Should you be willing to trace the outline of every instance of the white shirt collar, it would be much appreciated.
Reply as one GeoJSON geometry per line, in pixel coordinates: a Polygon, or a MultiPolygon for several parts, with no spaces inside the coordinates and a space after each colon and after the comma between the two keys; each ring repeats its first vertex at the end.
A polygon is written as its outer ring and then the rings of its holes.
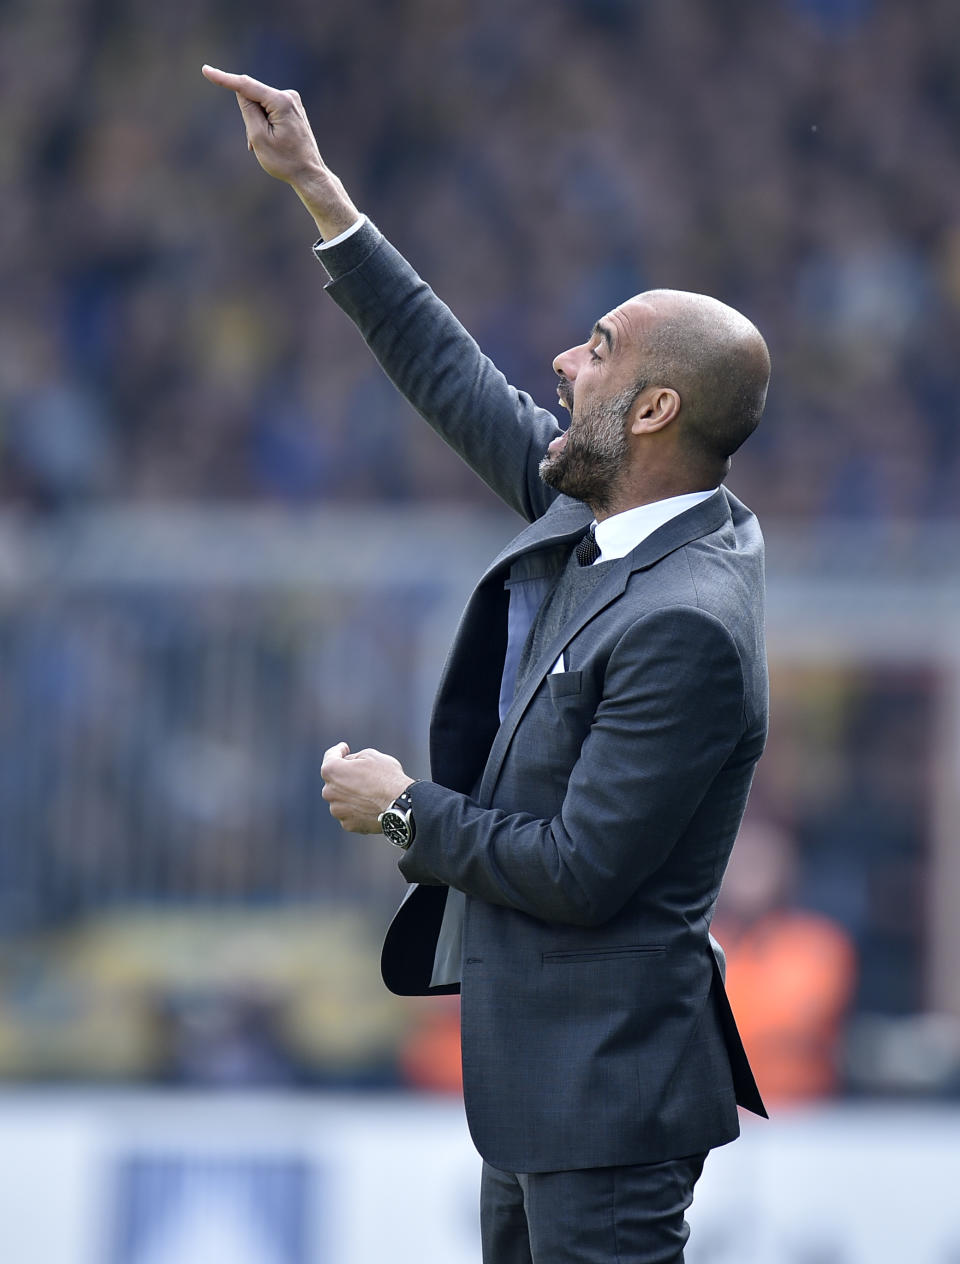
{"type": "Polygon", "coordinates": [[[597,563],[624,557],[657,529],[676,516],[711,497],[719,489],[715,488],[709,490],[683,494],[635,507],[612,516],[596,524],[595,538],[600,551],[597,563]]]}

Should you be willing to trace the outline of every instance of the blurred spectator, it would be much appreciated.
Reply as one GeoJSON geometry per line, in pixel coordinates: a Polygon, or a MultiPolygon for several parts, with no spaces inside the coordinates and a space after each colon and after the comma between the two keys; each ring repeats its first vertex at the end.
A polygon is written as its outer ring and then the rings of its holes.
{"type": "Polygon", "coordinates": [[[159,1010],[165,1074],[172,1082],[197,1086],[232,1088],[266,1084],[275,1085],[295,1082],[298,1070],[284,1047],[275,1006],[270,996],[258,996],[254,990],[226,986],[206,994],[194,992],[167,997],[159,1010]]]}
{"type": "Polygon", "coordinates": [[[825,917],[793,907],[791,896],[796,877],[794,846],[788,835],[772,824],[748,818],[740,832],[725,877],[713,931],[727,954],[727,991],[761,1091],[769,1107],[830,1097],[839,1087],[840,1042],[855,983],[856,965],[852,942],[841,927],[825,917]]]}
{"type": "Polygon", "coordinates": [[[460,1010],[459,997],[449,997],[431,997],[418,1006],[418,1020],[400,1045],[398,1056],[399,1069],[404,1083],[413,1088],[440,1093],[463,1094],[460,1030],[460,1010]]]}

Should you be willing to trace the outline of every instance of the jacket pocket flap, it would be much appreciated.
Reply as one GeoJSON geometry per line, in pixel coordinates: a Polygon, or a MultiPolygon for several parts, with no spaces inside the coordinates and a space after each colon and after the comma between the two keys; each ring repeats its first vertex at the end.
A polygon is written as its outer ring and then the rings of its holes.
{"type": "Polygon", "coordinates": [[[555,698],[561,696],[579,693],[581,689],[582,671],[567,671],[551,673],[546,677],[551,696],[555,698]]]}
{"type": "Polygon", "coordinates": [[[663,954],[666,950],[664,945],[626,945],[592,949],[579,949],[548,951],[541,954],[543,964],[558,964],[593,961],[597,961],[650,956],[663,954]]]}

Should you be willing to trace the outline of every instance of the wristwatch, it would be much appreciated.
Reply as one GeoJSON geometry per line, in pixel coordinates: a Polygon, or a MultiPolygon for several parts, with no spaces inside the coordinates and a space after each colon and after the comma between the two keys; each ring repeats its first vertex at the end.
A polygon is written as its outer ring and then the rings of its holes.
{"type": "Polygon", "coordinates": [[[407,787],[377,819],[382,832],[390,842],[402,849],[408,849],[415,837],[415,828],[413,816],[413,804],[409,791],[411,787],[407,787]]]}

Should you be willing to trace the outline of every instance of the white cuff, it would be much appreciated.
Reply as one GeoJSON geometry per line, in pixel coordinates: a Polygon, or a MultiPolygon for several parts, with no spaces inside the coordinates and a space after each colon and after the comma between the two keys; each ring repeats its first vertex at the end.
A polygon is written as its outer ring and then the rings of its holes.
{"type": "Polygon", "coordinates": [[[367,221],[367,215],[361,214],[359,218],[349,227],[333,238],[327,241],[321,241],[316,244],[315,249],[319,251],[323,251],[339,244],[346,240],[361,228],[367,221]]]}

